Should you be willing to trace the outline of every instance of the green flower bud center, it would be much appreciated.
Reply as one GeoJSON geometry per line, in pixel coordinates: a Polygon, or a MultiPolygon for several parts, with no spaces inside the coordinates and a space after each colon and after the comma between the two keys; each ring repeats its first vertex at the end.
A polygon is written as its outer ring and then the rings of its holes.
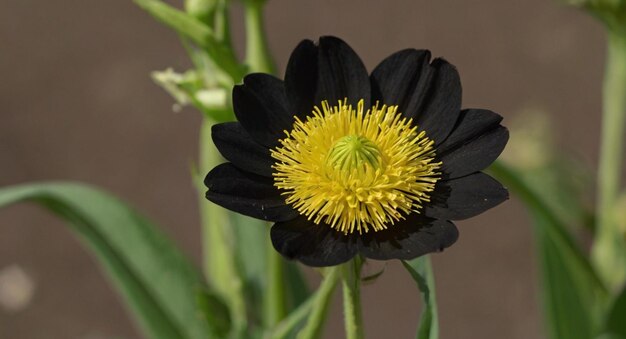
{"type": "Polygon", "coordinates": [[[346,135],[335,142],[328,154],[326,161],[326,165],[333,169],[337,169],[343,172],[351,172],[355,170],[359,171],[364,169],[368,166],[375,170],[381,168],[382,162],[381,153],[376,144],[365,137],[357,135],[346,135]]]}

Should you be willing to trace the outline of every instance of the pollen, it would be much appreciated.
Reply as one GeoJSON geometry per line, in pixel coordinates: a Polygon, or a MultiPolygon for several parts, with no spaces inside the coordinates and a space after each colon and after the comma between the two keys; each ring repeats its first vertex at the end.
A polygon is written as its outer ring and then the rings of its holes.
{"type": "Polygon", "coordinates": [[[410,213],[419,213],[425,203],[430,201],[430,195],[440,177],[439,169],[442,162],[436,162],[434,142],[409,119],[403,117],[397,110],[398,106],[376,105],[365,112],[363,99],[354,107],[345,100],[332,107],[325,101],[304,120],[297,118],[291,131],[285,131],[286,137],[280,140],[280,145],[270,151],[275,161],[273,168],[274,185],[281,190],[286,202],[317,225],[323,223],[345,234],[358,232],[359,234],[387,229],[410,213]]]}

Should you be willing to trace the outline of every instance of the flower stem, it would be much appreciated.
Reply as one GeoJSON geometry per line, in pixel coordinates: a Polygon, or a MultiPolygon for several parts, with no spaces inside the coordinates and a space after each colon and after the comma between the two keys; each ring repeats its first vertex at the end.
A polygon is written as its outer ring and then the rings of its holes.
{"type": "Polygon", "coordinates": [[[622,169],[624,136],[624,126],[626,122],[626,37],[617,33],[609,31],[607,57],[603,93],[603,114],[598,177],[596,237],[593,248],[592,255],[600,274],[610,288],[619,288],[626,278],[626,250],[624,242],[620,234],[618,225],[615,215],[616,202],[619,194],[622,169]]]}
{"type": "Polygon", "coordinates": [[[299,339],[315,339],[320,337],[326,317],[328,312],[330,301],[339,278],[339,272],[342,266],[336,266],[327,269],[326,274],[327,273],[317,291],[312,312],[309,317],[305,326],[299,333],[297,337],[299,339]]]}
{"type": "Polygon", "coordinates": [[[364,337],[362,316],[360,296],[360,274],[362,262],[358,256],[354,259],[343,266],[343,294],[344,314],[346,337],[348,339],[363,339],[364,337]]]}
{"type": "Polygon", "coordinates": [[[264,28],[263,13],[264,0],[244,0],[245,9],[246,39],[246,56],[245,61],[251,72],[261,72],[273,74],[275,70],[270,51],[268,46],[264,28]]]}
{"type": "MultiPolygon", "coordinates": [[[[229,307],[234,329],[237,331],[246,328],[246,309],[243,291],[243,284],[241,278],[237,272],[234,251],[232,244],[232,230],[228,211],[206,200],[204,196],[206,189],[202,182],[203,177],[199,176],[197,180],[197,185],[199,193],[200,212],[203,237],[203,263],[205,276],[208,282],[224,299],[229,307]]],[[[203,175],[223,161],[211,139],[211,127],[214,122],[208,118],[204,118],[201,126],[200,139],[199,172],[203,175]]]]}
{"type": "Polygon", "coordinates": [[[267,328],[271,328],[280,322],[285,317],[286,313],[285,285],[284,282],[284,265],[282,257],[277,253],[270,241],[266,240],[267,244],[267,256],[268,274],[267,289],[264,295],[265,317],[265,324],[267,328]]]}
{"type": "Polygon", "coordinates": [[[265,338],[276,339],[281,339],[286,338],[289,334],[309,313],[313,307],[319,293],[317,292],[312,295],[295,309],[272,330],[265,338]]]}
{"type": "MultiPolygon", "coordinates": [[[[245,62],[249,68],[249,72],[261,72],[273,74],[275,70],[271,55],[267,43],[263,21],[263,12],[264,0],[246,0],[244,3],[244,10],[246,30],[246,58],[245,62]]],[[[268,240],[267,260],[268,268],[268,274],[267,289],[264,297],[265,325],[269,328],[274,326],[286,316],[286,302],[284,280],[284,260],[275,250],[268,240]]]]}

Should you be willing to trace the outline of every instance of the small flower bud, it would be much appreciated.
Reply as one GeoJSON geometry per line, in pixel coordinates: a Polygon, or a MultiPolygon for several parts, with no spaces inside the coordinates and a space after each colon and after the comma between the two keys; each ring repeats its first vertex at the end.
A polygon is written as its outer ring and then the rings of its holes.
{"type": "Polygon", "coordinates": [[[213,20],[213,15],[218,2],[217,0],[185,0],[185,9],[187,13],[209,25],[211,25],[213,20]]]}

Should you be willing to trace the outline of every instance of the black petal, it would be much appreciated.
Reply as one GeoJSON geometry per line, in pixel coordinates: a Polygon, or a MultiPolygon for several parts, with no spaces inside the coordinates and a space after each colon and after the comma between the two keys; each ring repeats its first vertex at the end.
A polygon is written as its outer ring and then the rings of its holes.
{"type": "Polygon", "coordinates": [[[271,148],[278,145],[278,139],[285,137],[284,130],[291,130],[294,121],[293,114],[289,112],[288,103],[285,92],[284,85],[282,81],[270,75],[261,73],[254,73],[246,76],[243,85],[238,85],[233,88],[233,106],[237,119],[253,139],[261,144],[271,148]]]}
{"type": "Polygon", "coordinates": [[[212,138],[214,143],[224,158],[231,162],[237,167],[245,171],[268,177],[272,176],[272,166],[274,162],[271,157],[269,149],[255,142],[237,121],[218,124],[212,126],[212,138]]]}
{"type": "Polygon", "coordinates": [[[371,75],[372,91],[373,101],[378,101],[382,104],[393,105],[398,105],[398,112],[407,112],[407,108],[421,74],[428,68],[429,63],[431,56],[430,51],[426,50],[405,49],[391,55],[382,61],[374,70],[371,75]]]}
{"type": "Polygon", "coordinates": [[[298,215],[297,211],[293,210],[290,206],[286,205],[284,199],[273,185],[273,179],[242,171],[230,163],[226,163],[217,166],[209,172],[204,181],[208,189],[206,196],[209,200],[223,207],[254,218],[273,221],[282,221],[291,219],[298,215]]]}
{"type": "Polygon", "coordinates": [[[305,216],[300,216],[292,220],[276,223],[272,228],[270,233],[272,242],[275,249],[284,256],[289,259],[294,259],[299,261],[306,265],[318,267],[338,265],[347,261],[354,257],[357,252],[357,248],[354,238],[336,231],[324,223],[316,224],[308,220],[305,216]]]}
{"type": "Polygon", "coordinates": [[[309,115],[315,105],[315,94],[317,86],[318,72],[318,53],[317,46],[310,40],[303,40],[293,51],[289,59],[285,74],[285,88],[288,99],[290,103],[291,112],[295,115],[301,117],[309,115]]]}
{"type": "Polygon", "coordinates": [[[425,131],[427,136],[439,144],[446,138],[454,126],[459,115],[461,106],[462,92],[459,74],[454,66],[443,59],[438,58],[427,64],[431,54],[427,51],[405,50],[396,53],[383,61],[375,70],[372,75],[372,80],[375,93],[380,95],[383,104],[396,104],[401,105],[398,110],[408,117],[412,118],[421,131],[425,131]],[[399,89],[402,93],[394,93],[395,89],[399,89]]]}
{"type": "Polygon", "coordinates": [[[367,71],[361,60],[351,47],[341,40],[335,37],[328,36],[320,38],[318,49],[318,74],[315,102],[318,106],[322,101],[327,100],[330,105],[336,105],[339,100],[348,99],[348,104],[356,105],[360,99],[364,99],[365,107],[369,107],[370,103],[371,88],[367,71]]]}
{"type": "Polygon", "coordinates": [[[502,120],[502,117],[498,114],[489,110],[481,109],[464,109],[461,112],[455,127],[448,137],[438,148],[438,153],[446,152],[452,149],[456,148],[469,140],[473,139],[497,127],[502,120]]]}
{"type": "Polygon", "coordinates": [[[503,150],[509,138],[509,134],[507,129],[499,124],[502,119],[498,114],[485,110],[467,110],[463,111],[458,124],[443,144],[438,147],[437,152],[438,157],[442,162],[442,170],[446,178],[455,178],[464,176],[481,170],[487,167],[496,160],[503,150]]]}
{"type": "Polygon", "coordinates": [[[411,117],[409,114],[415,114],[414,120],[421,130],[425,131],[428,137],[435,141],[437,145],[446,138],[455,124],[460,113],[462,94],[460,79],[459,75],[455,67],[443,59],[435,59],[429,66],[429,73],[425,76],[421,77],[417,85],[416,92],[412,101],[413,105],[410,105],[406,114],[411,117]]]}
{"type": "Polygon", "coordinates": [[[447,180],[438,182],[433,193],[431,195],[431,202],[425,207],[424,214],[429,217],[448,220],[459,220],[469,218],[477,215],[499,204],[508,199],[508,191],[497,181],[488,175],[481,172],[478,172],[467,176],[451,180],[447,180]]]}
{"type": "Polygon", "coordinates": [[[389,226],[386,230],[376,232],[372,232],[362,235],[360,241],[360,253],[369,258],[379,260],[397,259],[406,260],[412,259],[422,255],[437,251],[441,251],[455,243],[458,238],[458,231],[454,224],[445,220],[439,220],[428,218],[416,213],[411,213],[406,219],[389,226]]]}

